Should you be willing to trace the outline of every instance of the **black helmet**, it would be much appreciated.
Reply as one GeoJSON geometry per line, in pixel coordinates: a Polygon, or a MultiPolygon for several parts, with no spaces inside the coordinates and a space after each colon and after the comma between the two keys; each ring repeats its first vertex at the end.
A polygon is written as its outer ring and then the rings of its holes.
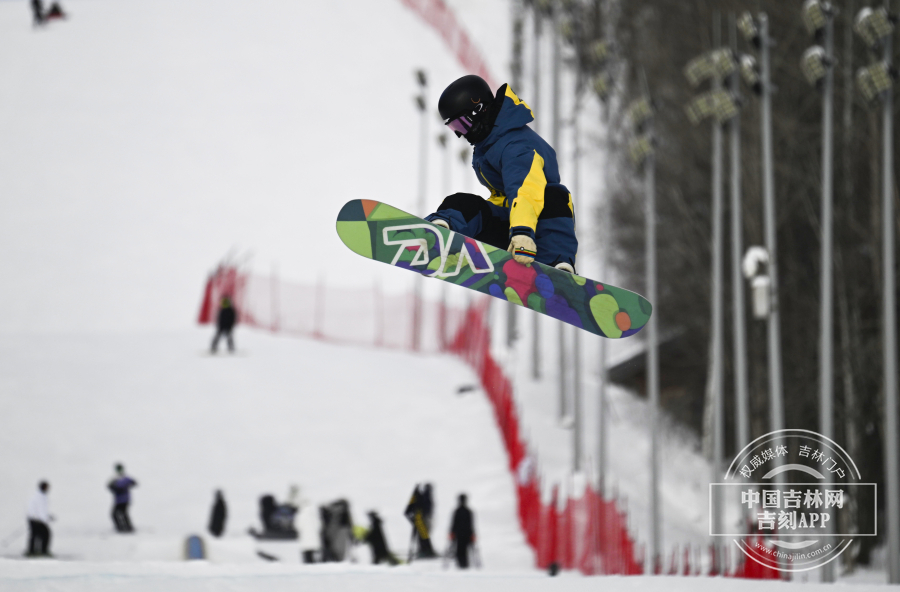
{"type": "Polygon", "coordinates": [[[476,75],[466,75],[451,83],[443,92],[438,103],[438,110],[445,124],[459,136],[470,138],[469,134],[486,116],[490,104],[493,100],[493,93],[486,81],[476,75]]]}

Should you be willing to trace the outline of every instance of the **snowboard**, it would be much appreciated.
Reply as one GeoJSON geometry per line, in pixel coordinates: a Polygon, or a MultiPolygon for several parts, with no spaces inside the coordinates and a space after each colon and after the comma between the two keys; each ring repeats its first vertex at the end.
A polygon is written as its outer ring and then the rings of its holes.
{"type": "Polygon", "coordinates": [[[386,204],[372,200],[351,200],[344,205],[337,217],[337,233],[346,246],[359,255],[486,294],[522,306],[602,337],[617,339],[634,335],[646,325],[652,313],[652,304],[637,293],[559,270],[537,262],[530,265],[520,264],[506,251],[438,226],[386,204]]]}

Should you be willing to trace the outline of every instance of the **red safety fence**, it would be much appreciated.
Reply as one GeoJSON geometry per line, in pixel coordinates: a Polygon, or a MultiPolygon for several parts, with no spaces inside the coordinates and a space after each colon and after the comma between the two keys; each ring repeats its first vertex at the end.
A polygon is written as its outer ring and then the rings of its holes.
{"type": "MultiPolygon", "coordinates": [[[[413,295],[384,296],[378,287],[352,290],[294,284],[245,272],[233,265],[222,264],[207,279],[198,319],[200,325],[214,322],[222,296],[229,296],[238,314],[239,323],[274,332],[338,343],[423,351],[446,351],[459,356],[474,369],[490,402],[508,457],[508,467],[516,484],[519,521],[527,542],[535,553],[537,567],[548,568],[554,564],[563,569],[576,569],[585,574],[612,574],[631,575],[644,573],[644,554],[628,530],[628,515],[620,501],[603,497],[588,483],[580,493],[560,503],[559,487],[554,483],[548,501],[543,500],[540,472],[522,430],[511,381],[491,353],[491,331],[488,321],[489,297],[477,297],[465,310],[446,306],[441,302],[421,302],[420,339],[414,337],[413,295]]],[[[703,550],[685,547],[681,561],[677,549],[673,550],[668,566],[654,565],[654,573],[703,575],[703,550]]],[[[778,579],[780,573],[749,560],[726,568],[722,574],[711,568],[706,574],[759,579],[778,579]]],[[[711,547],[707,565],[731,565],[727,557],[717,558],[711,547]]]]}
{"type": "Polygon", "coordinates": [[[222,264],[208,277],[198,318],[198,324],[214,323],[222,296],[230,297],[237,313],[239,324],[297,337],[313,338],[334,343],[433,352],[441,351],[441,344],[447,341],[448,327],[456,327],[463,314],[461,310],[443,306],[439,302],[421,301],[420,339],[415,340],[414,299],[412,294],[386,295],[376,285],[368,289],[351,289],[326,286],[324,280],[313,286],[285,282],[275,278],[249,273],[229,264],[222,264]]]}
{"type": "Polygon", "coordinates": [[[516,479],[519,519],[527,541],[535,552],[537,565],[543,569],[555,564],[564,569],[576,569],[586,574],[643,574],[642,560],[637,557],[635,542],[627,530],[627,517],[615,501],[604,499],[589,484],[581,497],[568,499],[563,507],[559,508],[558,487],[554,486],[549,502],[543,502],[541,480],[521,431],[512,385],[490,352],[491,334],[487,319],[488,300],[482,300],[469,307],[462,325],[449,345],[449,351],[462,357],[478,374],[485,392],[491,404],[508,456],[509,468],[516,479]]]}
{"type": "Polygon", "coordinates": [[[402,4],[409,8],[438,32],[464,69],[483,78],[493,89],[497,88],[490,74],[485,61],[463,27],[457,20],[453,12],[443,0],[401,0],[402,4]]]}

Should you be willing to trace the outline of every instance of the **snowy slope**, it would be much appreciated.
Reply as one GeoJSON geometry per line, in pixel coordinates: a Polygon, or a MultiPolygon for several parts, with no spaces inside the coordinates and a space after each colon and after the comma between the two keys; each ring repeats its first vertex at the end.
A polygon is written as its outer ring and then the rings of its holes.
{"type": "MultiPolygon", "coordinates": [[[[373,508],[383,515],[388,542],[404,556],[410,531],[402,513],[414,483],[427,480],[435,484],[436,504],[435,529],[437,546],[443,549],[457,493],[467,491],[476,513],[485,565],[494,569],[531,569],[532,556],[518,527],[512,481],[505,467],[505,455],[486,399],[478,392],[457,396],[456,386],[475,380],[467,368],[455,359],[382,352],[280,338],[247,330],[238,332],[239,355],[211,357],[202,353],[210,334],[204,329],[167,334],[18,336],[0,338],[0,433],[0,545],[0,555],[14,555],[24,550],[24,505],[41,478],[51,481],[51,508],[56,517],[53,548],[56,553],[85,560],[178,560],[185,535],[205,532],[214,489],[223,488],[229,505],[228,538],[210,547],[213,561],[259,561],[245,529],[258,523],[258,496],[270,492],[283,500],[290,484],[299,484],[305,496],[320,504],[343,496],[350,500],[356,521],[366,526],[365,512],[373,508]],[[139,482],[131,512],[139,534],[132,538],[112,535],[110,494],[105,488],[115,461],[122,461],[139,482]]],[[[299,561],[294,547],[285,559],[299,561]]]]}
{"type": "MultiPolygon", "coordinates": [[[[311,280],[324,273],[330,282],[357,286],[383,274],[386,285],[406,288],[410,279],[401,272],[368,264],[342,246],[334,231],[335,214],[348,199],[370,197],[413,211],[417,189],[419,118],[413,99],[418,91],[413,71],[424,67],[430,75],[429,102],[434,110],[441,89],[463,72],[437,33],[397,0],[305,2],[290,0],[72,0],[64,3],[72,19],[34,32],[27,1],[0,1],[0,75],[0,198],[4,207],[0,223],[0,332],[180,329],[193,317],[204,273],[232,247],[254,251],[254,266],[267,272],[276,265],[283,277],[311,280]],[[310,255],[328,252],[328,259],[309,264],[310,255]]],[[[490,48],[506,47],[508,2],[463,3],[461,16],[499,25],[474,27],[501,31],[486,38],[490,48]]],[[[441,127],[435,111],[430,138],[429,204],[441,198],[441,158],[434,138],[441,127]]],[[[452,143],[454,187],[462,183],[464,168],[457,155],[466,143],[452,143]]],[[[495,76],[502,79],[507,55],[496,48],[490,60],[495,76]]]]}
{"type": "MultiPolygon", "coordinates": [[[[515,519],[512,486],[489,408],[479,392],[458,398],[453,388],[476,379],[456,360],[326,346],[241,331],[239,342],[245,354],[229,359],[201,357],[209,332],[191,329],[205,272],[231,247],[254,251],[253,267],[290,280],[361,286],[380,276],[386,289],[405,290],[410,275],[365,261],[342,247],[332,221],[345,200],[369,196],[415,212],[418,128],[413,71],[423,67],[430,73],[429,101],[433,107],[444,84],[464,73],[434,31],[397,0],[152,0],[64,0],[72,20],[33,31],[25,0],[2,0],[0,6],[0,276],[0,556],[20,552],[23,505],[38,479],[50,478],[56,552],[86,561],[26,563],[0,558],[0,588],[88,590],[127,584],[130,589],[287,588],[349,589],[458,588],[543,589],[515,519]],[[443,533],[456,492],[467,490],[478,513],[486,573],[445,578],[402,568],[389,573],[344,565],[311,572],[300,566],[232,565],[259,561],[244,528],[256,522],[256,499],[264,492],[283,497],[290,483],[299,483],[316,503],[347,495],[360,523],[367,508],[381,511],[393,549],[404,551],[409,533],[400,513],[413,483],[427,478],[437,483],[437,533],[443,533]],[[204,529],[214,488],[225,489],[231,512],[228,537],[209,546],[212,566],[156,563],[180,558],[182,537],[204,529]],[[132,515],[141,532],[127,540],[110,534],[108,493],[103,487],[114,461],[123,460],[140,481],[132,515]]],[[[706,471],[690,444],[675,435],[666,439],[664,486],[665,545],[703,540],[706,471]]],[[[628,498],[637,533],[646,540],[646,431],[643,406],[625,393],[615,392],[610,478],[628,498]]],[[[569,433],[555,425],[555,376],[531,383],[521,362],[510,361],[524,416],[547,476],[562,481],[569,466],[569,433]]],[[[506,81],[510,47],[507,0],[448,0],[486,57],[497,81],[506,81]]],[[[433,140],[440,127],[435,116],[430,129],[428,202],[443,196],[442,156],[433,140]]],[[[601,156],[588,145],[578,205],[591,212],[601,156]]],[[[594,348],[585,343],[586,417],[596,416],[594,348]]],[[[451,187],[474,190],[471,172],[458,160],[459,142],[452,145],[451,187]]],[[[610,579],[610,588],[678,587],[667,579],[610,579]]],[[[588,237],[578,266],[589,275],[596,264],[588,237]]],[[[546,360],[554,359],[555,329],[544,323],[546,360]]],[[[566,589],[595,586],[577,578],[564,578],[566,589]]],[[[565,175],[574,150],[559,149],[565,175]]],[[[539,121],[548,108],[547,96],[537,98],[539,121]]],[[[593,433],[586,423],[585,449],[593,450],[593,433]]],[[[527,359],[527,340],[521,340],[517,359],[527,359]]],[[[578,226],[588,235],[592,221],[584,215],[578,226]]],[[[521,96],[529,99],[527,64],[521,96]]]]}
{"type": "MultiPolygon", "coordinates": [[[[606,592],[717,592],[727,583],[718,578],[635,577],[580,578],[567,575],[551,579],[543,574],[502,574],[474,571],[467,573],[434,571],[424,573],[400,568],[396,569],[334,565],[309,568],[271,564],[262,566],[210,565],[200,562],[192,564],[83,564],[63,562],[44,566],[19,562],[9,566],[8,576],[0,580],[4,588],[12,591],[42,589],[72,592],[101,592],[125,589],[134,592],[155,591],[190,592],[212,590],[286,592],[298,590],[317,592],[393,592],[397,590],[423,590],[442,592],[465,590],[475,592],[542,592],[546,591],[593,592],[600,589],[606,592]]],[[[779,591],[822,592],[834,589],[834,585],[822,584],[797,585],[743,580],[728,580],[727,585],[732,592],[753,592],[763,588],[779,591]]],[[[870,584],[853,587],[854,592],[886,590],[884,586],[870,584]]],[[[7,567],[1,559],[0,566],[7,567]]]]}

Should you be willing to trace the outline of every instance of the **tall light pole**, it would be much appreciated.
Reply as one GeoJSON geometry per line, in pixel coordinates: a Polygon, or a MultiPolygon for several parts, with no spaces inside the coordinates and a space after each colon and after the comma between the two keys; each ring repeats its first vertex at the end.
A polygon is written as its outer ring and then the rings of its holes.
{"type": "MultiPolygon", "coordinates": [[[[559,24],[558,31],[574,48],[575,70],[573,93],[572,114],[570,123],[572,127],[572,152],[571,193],[578,199],[584,199],[581,193],[580,172],[581,152],[579,119],[582,106],[584,80],[582,72],[583,60],[581,40],[584,36],[583,16],[577,4],[572,6],[572,13],[567,17],[565,22],[559,24]]],[[[583,452],[582,373],[582,362],[581,331],[572,331],[573,338],[572,349],[572,418],[573,472],[579,472],[583,469],[582,456],[583,452]]]]}
{"type": "MultiPolygon", "coordinates": [[[[741,181],[741,119],[738,114],[729,121],[731,168],[731,256],[732,280],[735,381],[736,407],[736,430],[737,444],[735,449],[739,451],[749,442],[749,401],[747,387],[746,336],[745,317],[744,290],[741,269],[741,262],[743,254],[742,202],[741,181]]],[[[740,70],[735,67],[729,78],[729,90],[736,101],[740,95],[740,70]]],[[[729,18],[730,43],[732,52],[737,53],[737,31],[735,18],[733,14],[729,18]]]]}
{"type": "Polygon", "coordinates": [[[888,543],[888,581],[893,584],[900,584],[900,451],[900,438],[898,434],[897,335],[896,328],[895,225],[896,221],[893,203],[894,178],[893,109],[893,41],[895,27],[892,19],[890,1],[886,0],[883,7],[878,9],[864,8],[856,16],[854,28],[874,53],[880,48],[883,54],[881,61],[860,69],[857,74],[857,83],[865,98],[873,105],[880,99],[882,103],[883,148],[882,165],[883,298],[883,382],[885,405],[884,446],[888,543]]]}
{"type": "MultiPolygon", "coordinates": [[[[822,244],[820,254],[821,277],[820,284],[819,395],[819,430],[824,437],[833,438],[833,261],[833,92],[834,85],[833,24],[835,10],[829,3],[818,0],[806,0],[803,6],[803,19],[808,31],[824,41],[824,47],[814,46],[804,54],[802,65],[808,81],[820,88],[823,94],[822,121],[823,135],[822,160],[822,203],[821,228],[822,244]]],[[[834,582],[833,564],[829,563],[822,568],[822,581],[834,582]]]]}
{"type": "MultiPolygon", "coordinates": [[[[555,1],[551,0],[547,4],[551,26],[550,36],[551,48],[551,111],[552,123],[551,144],[557,153],[561,153],[560,77],[562,68],[560,50],[560,30],[559,7],[555,1]]],[[[568,382],[567,378],[568,360],[566,342],[566,325],[558,321],[559,379],[559,389],[558,412],[560,421],[565,420],[569,413],[568,404],[568,382]]]]}
{"type": "MultiPolygon", "coordinates": [[[[419,174],[418,185],[418,193],[416,207],[416,215],[425,215],[427,186],[428,136],[427,95],[427,76],[425,71],[421,69],[416,72],[416,76],[420,92],[416,99],[416,103],[420,112],[419,174]]],[[[414,291],[412,341],[413,352],[421,350],[422,316],[422,291],[424,278],[419,276],[415,278],[414,291]]]]}
{"type": "MultiPolygon", "coordinates": [[[[442,164],[443,168],[442,181],[442,192],[444,196],[450,195],[451,187],[451,180],[452,156],[450,148],[448,146],[448,136],[446,132],[441,132],[437,137],[438,143],[442,151],[442,164]]],[[[445,281],[441,283],[440,305],[438,323],[438,332],[439,348],[442,352],[447,343],[446,309],[447,301],[447,285],[445,281]]]]}
{"type": "Polygon", "coordinates": [[[780,316],[775,197],[772,119],[772,111],[771,107],[773,88],[771,80],[770,49],[773,45],[770,35],[767,15],[763,12],[759,17],[761,69],[761,108],[763,155],[764,223],[765,245],[769,256],[770,308],[768,318],[768,347],[770,406],[770,430],[775,431],[784,429],[783,379],[780,330],[780,316]]]}
{"type": "MultiPolygon", "coordinates": [[[[532,10],[533,26],[532,61],[532,72],[533,76],[532,93],[529,103],[533,112],[537,115],[538,106],[541,102],[540,96],[541,84],[540,69],[542,21],[542,5],[547,0],[533,0],[532,10]]],[[[540,315],[532,313],[532,359],[531,363],[532,377],[535,381],[541,378],[541,349],[540,326],[540,315]]],[[[534,126],[537,132],[540,119],[536,118],[534,126]]]]}
{"type": "MultiPolygon", "coordinates": [[[[898,431],[897,337],[895,258],[895,217],[893,205],[893,91],[890,87],[885,92],[882,109],[883,129],[883,176],[882,180],[883,198],[883,296],[884,338],[883,375],[886,407],[885,454],[888,509],[888,546],[889,583],[900,584],[900,460],[898,454],[900,443],[898,431]]],[[[884,38],[884,61],[889,72],[893,65],[893,36],[884,38]]],[[[886,12],[890,14],[890,0],[885,3],[886,12]]]]}
{"type": "MultiPolygon", "coordinates": [[[[646,78],[642,70],[641,75],[642,97],[634,101],[628,108],[628,116],[631,121],[636,138],[631,143],[630,152],[635,165],[642,168],[644,176],[645,205],[645,246],[647,298],[657,306],[656,237],[656,212],[655,157],[653,127],[653,110],[646,78]]],[[[652,573],[659,573],[661,565],[662,541],[661,515],[659,491],[659,414],[658,312],[648,324],[647,345],[647,384],[650,412],[651,447],[650,470],[650,506],[651,537],[649,559],[652,573]]]]}
{"type": "MultiPolygon", "coordinates": [[[[715,49],[692,60],[685,69],[686,78],[695,87],[705,80],[712,80],[712,89],[694,98],[686,109],[688,116],[695,125],[706,119],[712,119],[712,263],[711,300],[712,304],[710,349],[711,363],[709,393],[712,400],[712,457],[710,483],[718,482],[722,478],[724,467],[724,381],[723,363],[724,331],[723,315],[724,305],[723,285],[724,269],[723,196],[723,141],[722,126],[739,113],[735,98],[722,88],[722,79],[737,67],[730,49],[721,48],[721,26],[719,13],[714,14],[713,42],[715,49]]],[[[711,530],[715,533],[723,533],[724,515],[723,502],[719,488],[711,488],[711,530]]],[[[717,538],[713,537],[712,547],[717,550],[712,571],[718,574],[721,564],[721,555],[717,538]]]]}
{"type": "MultiPolygon", "coordinates": [[[[773,149],[771,101],[774,88],[771,82],[770,50],[774,45],[769,33],[769,23],[766,13],[761,13],[756,21],[748,11],[740,19],[739,26],[745,38],[759,50],[760,64],[758,76],[753,61],[742,58],[742,75],[760,97],[762,154],[763,211],[766,267],[768,276],[753,281],[760,281],[765,292],[764,311],[756,317],[767,318],[767,350],[768,364],[770,432],[784,429],[784,409],[782,389],[782,369],[778,280],[773,149]]],[[[771,460],[778,468],[782,463],[781,458],[777,457],[771,460]]],[[[778,485],[783,478],[776,474],[774,481],[778,485]]]]}
{"type": "MultiPolygon", "coordinates": [[[[510,66],[511,74],[511,86],[515,92],[521,93],[520,83],[522,82],[523,60],[522,52],[524,23],[523,6],[522,0],[512,0],[511,4],[512,20],[512,57],[510,66]]],[[[507,333],[506,337],[507,347],[511,349],[514,345],[518,335],[517,324],[517,306],[509,303],[506,305],[507,315],[507,333]]]]}
{"type": "MultiPolygon", "coordinates": [[[[609,129],[610,113],[610,106],[608,102],[612,86],[612,78],[609,71],[610,44],[606,41],[598,40],[591,47],[590,56],[598,71],[593,80],[593,88],[598,98],[603,104],[602,114],[605,131],[605,157],[609,158],[613,151],[612,135],[609,129]]],[[[598,400],[597,466],[598,472],[598,492],[605,497],[605,479],[607,464],[607,415],[606,386],[608,377],[606,365],[606,340],[602,339],[598,342],[599,377],[598,400]]],[[[609,208],[602,217],[599,231],[601,257],[598,277],[606,277],[610,229],[609,208]]],[[[604,2],[604,35],[608,40],[613,36],[614,28],[608,3],[604,2]]],[[[605,177],[605,187],[609,196],[609,162],[602,167],[605,177]]]]}

